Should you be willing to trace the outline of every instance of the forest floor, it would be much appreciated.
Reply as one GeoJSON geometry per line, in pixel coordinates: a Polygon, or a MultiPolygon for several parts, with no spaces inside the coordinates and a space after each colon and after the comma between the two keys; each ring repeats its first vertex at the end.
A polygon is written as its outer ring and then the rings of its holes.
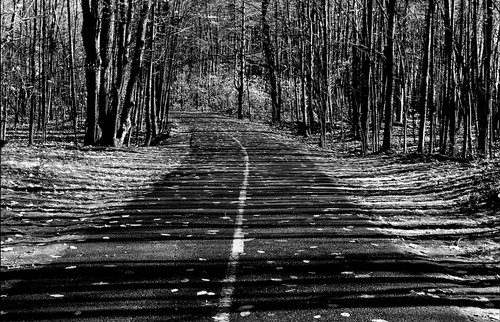
{"type": "MultiPolygon", "coordinates": [[[[27,147],[24,141],[11,140],[1,150],[1,270],[14,269],[47,263],[58,257],[69,247],[66,243],[81,239],[77,233],[79,228],[91,226],[94,220],[102,220],[106,215],[121,207],[142,193],[148,191],[155,182],[177,167],[189,151],[189,136],[176,135],[164,145],[149,147],[111,148],[87,147],[75,148],[74,144],[61,142],[27,147]]],[[[186,131],[180,127],[177,131],[186,131]]]]}
{"type": "MultiPolygon", "coordinates": [[[[351,178],[353,191],[352,201],[370,213],[366,217],[375,222],[378,229],[395,237],[394,242],[403,252],[431,261],[454,267],[454,273],[446,277],[483,286],[469,290],[471,294],[476,293],[478,300],[488,302],[487,294],[499,296],[500,270],[500,148],[496,147],[493,158],[489,160],[479,159],[465,160],[439,155],[431,155],[423,156],[415,153],[405,154],[400,153],[374,154],[362,158],[358,141],[341,142],[339,136],[329,135],[326,149],[318,148],[319,136],[313,135],[309,137],[297,136],[292,127],[273,129],[290,140],[299,140],[310,149],[331,152],[331,159],[319,166],[334,179],[351,178]],[[363,191],[358,196],[355,191],[363,191]],[[340,169],[342,176],[338,175],[340,169]]],[[[500,321],[500,313],[498,309],[486,309],[469,307],[461,309],[473,321],[500,321]]],[[[432,290],[437,293],[452,294],[464,290],[432,290]]],[[[413,142],[409,149],[415,148],[417,142],[413,142]]]]}
{"type": "MultiPolygon", "coordinates": [[[[363,158],[353,152],[354,142],[351,147],[333,145],[327,150],[329,157],[317,165],[334,180],[341,170],[343,182],[351,180],[353,192],[351,200],[367,213],[366,217],[375,223],[378,228],[394,237],[395,244],[404,252],[455,267],[453,278],[480,284],[473,292],[479,301],[487,302],[490,294],[498,295],[500,263],[500,159],[464,161],[427,156],[391,154],[376,154],[363,158]]],[[[176,168],[189,151],[189,136],[185,128],[178,125],[171,134],[171,138],[158,147],[135,147],[119,149],[89,148],[75,148],[71,143],[54,143],[29,147],[23,142],[12,141],[1,149],[1,271],[40,265],[61,257],[71,242],[85,238],[77,233],[84,227],[92,226],[94,220],[101,220],[114,209],[118,209],[143,191],[145,192],[166,173],[176,168]]],[[[470,318],[480,321],[500,321],[497,309],[484,309],[468,308],[470,318]]],[[[288,131],[274,129],[274,135],[297,141],[298,137],[288,131]]],[[[316,138],[299,138],[311,150],[317,149],[316,138]]],[[[452,293],[456,290],[433,290],[437,293],[452,293]]]]}

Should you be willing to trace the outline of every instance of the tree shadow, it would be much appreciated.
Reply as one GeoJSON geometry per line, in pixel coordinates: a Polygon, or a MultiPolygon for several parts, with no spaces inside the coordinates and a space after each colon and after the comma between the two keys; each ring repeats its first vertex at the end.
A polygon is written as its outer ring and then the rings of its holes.
{"type": "Polygon", "coordinates": [[[479,284],[448,276],[484,271],[482,266],[430,261],[425,258],[403,254],[390,242],[393,237],[372,229],[376,226],[361,209],[346,198],[347,193],[332,194],[331,189],[311,189],[316,186],[336,187],[336,183],[328,176],[318,171],[310,156],[289,144],[271,139],[263,134],[247,135],[254,130],[247,124],[220,118],[200,119],[196,114],[191,120],[184,119],[192,128],[190,153],[182,166],[159,180],[148,193],[141,195],[118,211],[113,212],[85,227],[73,228],[86,236],[75,249],[53,263],[40,267],[2,272],[3,281],[10,281],[13,286],[2,291],[2,321],[39,320],[154,320],[211,321],[219,311],[219,295],[227,283],[226,274],[242,180],[242,153],[231,136],[237,136],[247,150],[251,164],[246,203],[244,209],[245,252],[239,258],[231,312],[239,312],[243,306],[251,306],[253,311],[271,312],[281,310],[297,311],[337,307],[352,308],[462,306],[499,305],[499,298],[488,303],[476,301],[474,297],[489,295],[484,293],[465,296],[445,290],[474,287],[479,284]]]}

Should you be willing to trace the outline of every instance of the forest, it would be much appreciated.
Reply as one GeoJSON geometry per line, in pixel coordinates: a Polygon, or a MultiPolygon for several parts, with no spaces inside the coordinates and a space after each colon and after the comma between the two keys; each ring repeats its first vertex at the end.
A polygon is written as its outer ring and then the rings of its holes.
{"type": "Polygon", "coordinates": [[[485,0],[0,0],[1,283],[2,321],[115,320],[252,321],[499,321],[500,286],[500,0],[485,0]]]}
{"type": "Polygon", "coordinates": [[[326,146],[330,140],[356,140],[361,154],[396,150],[426,154],[440,153],[456,157],[490,156],[500,138],[500,4],[492,0],[404,0],[315,0],[309,1],[285,0],[216,0],[210,1],[158,0],[2,0],[0,11],[0,69],[1,140],[14,136],[27,140],[27,145],[42,144],[58,133],[77,144],[110,146],[147,145],[168,131],[169,113],[174,110],[195,110],[218,113],[289,127],[304,136],[316,135],[320,146],[326,146]]]}

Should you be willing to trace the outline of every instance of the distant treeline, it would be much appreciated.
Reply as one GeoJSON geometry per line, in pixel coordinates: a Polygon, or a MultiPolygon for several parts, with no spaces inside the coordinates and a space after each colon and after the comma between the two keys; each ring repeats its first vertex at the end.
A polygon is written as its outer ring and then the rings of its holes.
{"type": "Polygon", "coordinates": [[[193,109],[229,113],[239,118],[255,118],[275,123],[296,123],[305,136],[318,130],[321,146],[326,144],[328,132],[332,130],[350,134],[360,141],[362,154],[401,148],[408,152],[408,128],[418,130],[417,152],[469,156],[477,154],[488,156],[500,137],[500,4],[494,0],[385,1],[363,0],[270,0],[169,1],[147,0],[2,0],[0,6],[1,71],[0,88],[2,122],[1,139],[5,139],[9,129],[26,128],[30,144],[46,140],[48,128],[66,128],[68,133],[77,133],[78,128],[85,124],[84,144],[118,146],[128,143],[140,133],[145,133],[141,143],[148,145],[154,137],[167,130],[169,112],[175,109],[193,109]],[[400,147],[394,139],[395,125],[404,138],[400,147]]]}

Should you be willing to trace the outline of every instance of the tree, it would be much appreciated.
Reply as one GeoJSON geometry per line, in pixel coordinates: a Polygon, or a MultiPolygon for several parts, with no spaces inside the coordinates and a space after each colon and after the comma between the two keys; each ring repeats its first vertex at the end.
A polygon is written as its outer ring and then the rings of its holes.
{"type": "Polygon", "coordinates": [[[368,118],[372,97],[372,88],[371,83],[372,73],[372,63],[371,58],[373,30],[373,0],[365,0],[363,10],[362,41],[363,49],[361,55],[361,73],[360,82],[361,80],[360,89],[360,112],[361,110],[360,120],[361,124],[360,129],[362,144],[362,151],[363,155],[366,155],[368,151],[368,118]]]}
{"type": "Polygon", "coordinates": [[[240,6],[241,19],[239,31],[239,38],[237,51],[236,65],[236,72],[235,81],[234,81],[238,99],[237,101],[238,119],[243,119],[243,106],[244,86],[245,64],[246,30],[245,15],[246,11],[245,4],[245,0],[241,0],[241,8],[240,6]]]}
{"type": "Polygon", "coordinates": [[[2,122],[1,135],[4,139],[9,129],[25,128],[30,143],[42,142],[52,128],[69,129],[76,140],[79,115],[86,119],[84,144],[119,145],[134,141],[129,135],[134,128],[136,144],[147,143],[167,128],[171,109],[192,107],[198,110],[236,114],[240,119],[247,115],[267,122],[296,124],[301,135],[319,135],[320,145],[325,145],[330,131],[337,132],[343,142],[347,137],[345,129],[349,127],[363,154],[400,147],[405,151],[435,152],[457,155],[461,143],[463,158],[478,152],[486,156],[500,138],[499,83],[500,49],[497,41],[500,13],[492,0],[394,1],[356,0],[271,1],[241,0],[184,1],[84,0],[66,0],[63,4],[53,0],[6,0],[1,2],[0,97],[2,122]],[[403,126],[403,141],[395,140],[399,127],[403,126]],[[409,130],[413,130],[413,142],[407,139],[409,130]],[[139,136],[146,128],[146,138],[139,136]]]}
{"type": "Polygon", "coordinates": [[[134,105],[133,98],[133,91],[138,81],[138,77],[142,66],[144,43],[145,45],[146,26],[148,21],[148,17],[151,6],[151,0],[146,0],[143,4],[140,14],[140,20],[138,24],[136,35],[136,40],[133,57],[132,58],[130,74],[127,86],[118,130],[114,144],[116,146],[122,146],[126,136],[131,128],[131,112],[134,105]]]}
{"type": "Polygon", "coordinates": [[[386,32],[386,44],[384,53],[385,61],[384,75],[385,83],[385,99],[384,103],[385,107],[385,120],[384,137],[382,149],[383,151],[387,151],[391,149],[391,144],[393,117],[393,111],[392,107],[393,103],[393,86],[394,76],[393,72],[394,66],[394,31],[395,23],[394,23],[396,12],[396,0],[387,0],[387,10],[388,20],[386,32]]]}
{"type": "Polygon", "coordinates": [[[268,80],[270,88],[270,92],[272,108],[272,123],[281,123],[281,98],[278,91],[278,82],[276,72],[275,58],[274,47],[272,46],[271,37],[270,26],[268,20],[268,14],[269,0],[263,0],[261,6],[262,37],[263,48],[267,73],[268,80]]]}
{"type": "Polygon", "coordinates": [[[428,0],[428,8],[426,16],[426,27],[424,48],[420,80],[420,114],[419,137],[417,152],[424,153],[425,146],[426,122],[427,114],[429,107],[432,103],[429,99],[429,85],[430,69],[432,66],[428,63],[431,55],[433,34],[434,12],[435,5],[433,0],[428,0]]]}
{"type": "Polygon", "coordinates": [[[86,102],[87,124],[84,145],[93,145],[97,143],[98,139],[98,102],[99,74],[100,64],[98,58],[98,24],[99,0],[82,0],[82,14],[83,18],[82,27],[82,32],[83,46],[85,50],[86,98],[86,102]]]}
{"type": "Polygon", "coordinates": [[[493,19],[493,0],[483,0],[484,18],[484,26],[483,30],[484,35],[483,46],[483,72],[481,94],[479,98],[478,117],[479,126],[478,145],[478,149],[481,154],[488,156],[491,149],[492,135],[491,125],[492,99],[492,84],[491,79],[492,57],[493,19]]]}

